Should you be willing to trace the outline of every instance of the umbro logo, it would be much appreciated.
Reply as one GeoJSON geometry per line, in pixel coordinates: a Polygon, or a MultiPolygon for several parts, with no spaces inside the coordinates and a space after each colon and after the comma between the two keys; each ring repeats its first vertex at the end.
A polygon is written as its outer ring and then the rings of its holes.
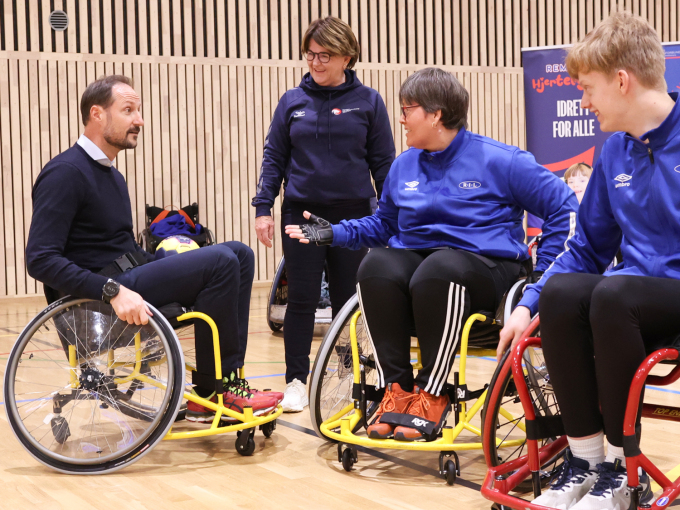
{"type": "Polygon", "coordinates": [[[629,182],[632,178],[632,176],[625,174],[620,174],[613,179],[619,182],[615,186],[615,188],[617,188],[625,186],[629,186],[632,184],[629,182]]]}
{"type": "Polygon", "coordinates": [[[294,114],[294,118],[303,117],[305,116],[305,111],[295,111],[294,114]]]}
{"type": "Polygon", "coordinates": [[[408,187],[404,189],[407,191],[417,191],[417,186],[419,185],[419,181],[409,181],[411,182],[407,182],[404,184],[408,187]]]}

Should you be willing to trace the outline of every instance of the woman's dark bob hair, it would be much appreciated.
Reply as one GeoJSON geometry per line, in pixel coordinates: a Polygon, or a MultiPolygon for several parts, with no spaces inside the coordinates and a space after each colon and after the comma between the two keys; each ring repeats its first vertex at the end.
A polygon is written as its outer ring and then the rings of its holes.
{"type": "Polygon", "coordinates": [[[469,104],[469,94],[453,74],[437,68],[427,68],[418,71],[408,77],[402,85],[399,94],[399,99],[402,106],[413,105],[420,105],[428,113],[434,113],[441,109],[441,122],[446,129],[459,129],[463,126],[467,127],[467,116],[469,104]]]}

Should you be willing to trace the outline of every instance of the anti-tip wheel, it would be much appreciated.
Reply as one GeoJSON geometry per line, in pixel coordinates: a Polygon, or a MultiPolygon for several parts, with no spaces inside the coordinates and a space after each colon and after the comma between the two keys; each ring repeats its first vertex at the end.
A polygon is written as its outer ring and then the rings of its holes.
{"type": "Polygon", "coordinates": [[[266,438],[270,438],[276,428],[276,420],[273,420],[273,421],[263,424],[259,427],[263,434],[266,438]]]}
{"type": "Polygon", "coordinates": [[[351,448],[348,448],[343,451],[342,458],[342,463],[343,467],[346,472],[350,472],[355,462],[355,459],[351,448]]]}
{"type": "Polygon", "coordinates": [[[456,467],[455,463],[451,460],[447,460],[444,466],[444,473],[447,484],[451,486],[455,484],[457,476],[456,471],[456,467]]]}
{"type": "Polygon", "coordinates": [[[50,423],[52,432],[54,436],[56,442],[60,444],[64,444],[71,434],[68,423],[62,416],[58,416],[52,418],[50,423]]]}

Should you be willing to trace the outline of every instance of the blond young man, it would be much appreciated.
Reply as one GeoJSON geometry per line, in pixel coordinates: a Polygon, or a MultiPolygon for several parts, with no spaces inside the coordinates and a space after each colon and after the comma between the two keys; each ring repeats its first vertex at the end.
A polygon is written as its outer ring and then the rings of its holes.
{"type": "MultiPolygon", "coordinates": [[[[582,106],[595,113],[603,131],[617,132],[606,141],[582,202],[575,236],[537,284],[530,286],[502,332],[498,354],[517,341],[536,311],[540,312],[544,354],[570,445],[561,477],[535,503],[554,508],[579,510],[627,509],[630,503],[625,467],[623,423],[628,390],[636,369],[645,357],[645,343],[675,337],[680,331],[680,206],[680,107],[676,104],[677,94],[668,94],[664,78],[665,56],[658,36],[646,20],[626,13],[616,13],[598,26],[570,50],[566,61],[569,74],[583,86],[582,106]],[[602,274],[621,242],[624,263],[602,274]],[[609,444],[605,457],[604,430],[609,444]]],[[[649,478],[642,472],[642,503],[650,500],[649,478]]]]}

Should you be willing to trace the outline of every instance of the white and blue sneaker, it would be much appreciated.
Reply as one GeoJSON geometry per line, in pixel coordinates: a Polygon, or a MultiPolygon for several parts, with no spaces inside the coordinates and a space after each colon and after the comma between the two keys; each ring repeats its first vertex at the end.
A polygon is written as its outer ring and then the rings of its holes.
{"type": "MultiPolygon", "coordinates": [[[[631,503],[631,493],[629,489],[626,469],[617,461],[616,463],[604,462],[598,465],[598,479],[588,492],[572,510],[628,510],[631,503]]],[[[640,496],[640,504],[650,503],[653,497],[648,476],[643,470],[639,478],[642,489],[640,496]]]]}
{"type": "Polygon", "coordinates": [[[569,449],[567,449],[565,455],[560,474],[553,482],[550,488],[532,502],[533,503],[558,510],[567,510],[573,508],[588,492],[595,483],[598,476],[598,471],[590,469],[590,464],[586,461],[582,459],[574,457],[569,449]]]}

